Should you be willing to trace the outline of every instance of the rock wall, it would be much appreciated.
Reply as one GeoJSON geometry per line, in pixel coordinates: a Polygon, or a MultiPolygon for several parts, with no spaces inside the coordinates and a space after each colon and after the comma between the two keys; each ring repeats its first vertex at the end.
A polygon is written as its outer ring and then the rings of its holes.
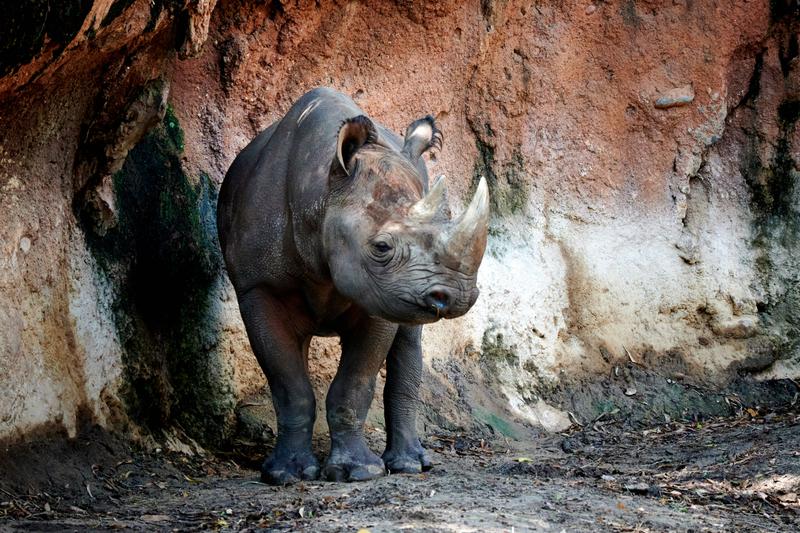
{"type": "MultiPolygon", "coordinates": [[[[45,1],[14,7],[0,36],[0,237],[0,438],[22,436],[41,426],[61,425],[73,433],[84,420],[146,436],[168,429],[219,446],[236,433],[255,439],[267,437],[270,414],[262,377],[248,346],[231,287],[221,269],[213,223],[216,191],[234,155],[308,89],[323,84],[350,94],[366,112],[398,132],[421,115],[435,113],[445,134],[444,149],[428,161],[431,174],[446,173],[456,212],[482,174],[489,180],[493,205],[489,248],[480,275],[481,299],[464,318],[426,327],[425,405],[423,423],[430,427],[477,427],[521,437],[529,426],[554,430],[610,412],[645,420],[729,411],[741,404],[792,399],[800,373],[798,264],[800,117],[797,7],[791,1],[705,2],[528,2],[505,0],[473,2],[336,2],[215,0],[64,0],[56,25],[45,1]]],[[[311,352],[315,386],[321,396],[336,369],[337,345],[320,340],[311,352]]],[[[370,422],[381,425],[378,403],[370,422]]]]}

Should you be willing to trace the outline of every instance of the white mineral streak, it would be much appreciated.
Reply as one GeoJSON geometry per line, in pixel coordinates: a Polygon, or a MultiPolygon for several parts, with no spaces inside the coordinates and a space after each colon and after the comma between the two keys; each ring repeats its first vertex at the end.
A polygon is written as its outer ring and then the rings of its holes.
{"type": "Polygon", "coordinates": [[[73,249],[70,255],[70,282],[69,305],[70,325],[75,339],[75,350],[82,356],[77,360],[83,367],[83,395],[86,405],[98,423],[105,424],[109,415],[109,402],[116,394],[122,374],[122,351],[116,327],[113,321],[113,294],[109,285],[85,247],[85,243],[79,236],[72,239],[73,249]]]}

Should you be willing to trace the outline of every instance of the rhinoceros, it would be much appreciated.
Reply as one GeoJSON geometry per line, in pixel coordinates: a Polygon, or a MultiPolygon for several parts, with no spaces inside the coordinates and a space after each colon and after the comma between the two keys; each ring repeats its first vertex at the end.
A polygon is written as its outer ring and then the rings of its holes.
{"type": "Polygon", "coordinates": [[[443,177],[430,186],[422,153],[441,145],[442,134],[430,115],[410,123],[403,139],[365,115],[349,97],[329,88],[317,88],[303,95],[282,118],[263,131],[235,158],[224,179],[218,199],[218,227],[220,243],[252,349],[267,378],[277,417],[277,442],[261,468],[263,481],[277,485],[321,477],[327,480],[366,480],[392,472],[415,473],[431,468],[431,462],[421,444],[415,424],[422,372],[421,325],[466,314],[478,297],[476,277],[486,246],[489,209],[487,184],[482,178],[467,209],[457,219],[451,219],[443,177]],[[330,453],[322,469],[311,448],[316,402],[308,374],[307,358],[311,336],[340,336],[342,358],[326,399],[326,416],[330,432],[330,453]],[[386,379],[384,395],[387,442],[382,458],[370,451],[362,432],[379,370],[386,361],[386,379]]]}

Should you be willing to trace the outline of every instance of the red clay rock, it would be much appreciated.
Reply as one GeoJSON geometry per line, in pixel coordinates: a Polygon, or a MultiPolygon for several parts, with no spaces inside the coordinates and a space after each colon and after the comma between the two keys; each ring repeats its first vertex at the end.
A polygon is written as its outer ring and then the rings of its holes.
{"type": "MultiPolygon", "coordinates": [[[[431,396],[450,420],[469,422],[448,396],[460,394],[447,368],[477,368],[476,383],[494,382],[492,395],[475,385],[469,394],[534,425],[552,406],[538,404],[541,385],[580,376],[607,375],[616,360],[647,353],[682,354],[681,369],[707,380],[723,383],[736,363],[769,344],[779,359],[765,376],[798,376],[798,353],[789,349],[800,300],[792,280],[798,266],[792,229],[797,227],[798,96],[797,17],[774,2],[577,2],[346,2],[207,0],[153,3],[136,0],[106,23],[113,2],[96,0],[75,36],[62,48],[48,39],[31,59],[0,79],[0,267],[0,436],[25,432],[35,425],[56,420],[74,430],[80,405],[102,422],[117,424],[128,354],[112,304],[119,287],[101,276],[86,241],[94,238],[77,214],[96,201],[100,227],[113,226],[98,199],[146,120],[127,115],[148,84],[169,82],[168,99],[186,135],[180,166],[191,177],[206,173],[217,185],[236,153],[310,87],[327,84],[351,95],[364,110],[398,131],[413,117],[436,114],[445,135],[444,150],[428,163],[432,174],[447,173],[456,206],[483,173],[491,184],[495,215],[478,307],[463,319],[427,328],[427,355],[431,396]],[[743,309],[771,317],[742,329],[735,325],[743,309]],[[653,105],[665,96],[677,106],[664,111],[653,105]],[[486,367],[488,352],[505,354],[486,367]]],[[[259,392],[265,384],[247,345],[230,288],[220,284],[213,296],[218,338],[206,348],[236,399],[259,392]]],[[[320,393],[335,370],[336,344],[322,340],[311,356],[320,393]]],[[[164,116],[156,103],[141,110],[141,117],[164,116]]]]}

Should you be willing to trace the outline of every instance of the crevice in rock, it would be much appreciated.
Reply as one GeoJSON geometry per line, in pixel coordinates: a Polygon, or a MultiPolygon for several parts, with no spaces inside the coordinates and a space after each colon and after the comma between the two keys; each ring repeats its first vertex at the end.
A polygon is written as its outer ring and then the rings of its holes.
{"type": "Polygon", "coordinates": [[[500,164],[496,161],[496,147],[491,140],[496,136],[489,122],[484,123],[482,130],[469,118],[468,123],[474,136],[478,156],[473,166],[473,178],[470,192],[474,191],[481,177],[485,177],[490,193],[490,202],[492,214],[501,217],[513,215],[520,213],[525,209],[528,198],[528,194],[525,184],[525,162],[520,149],[516,147],[512,152],[511,159],[500,164]]]}
{"type": "Polygon", "coordinates": [[[739,102],[728,112],[730,117],[736,109],[751,104],[758,96],[760,91],[761,73],[763,68],[764,56],[766,49],[762,49],[755,57],[755,65],[748,84],[748,88],[746,92],[739,102]]]}
{"type": "Polygon", "coordinates": [[[115,19],[123,13],[135,0],[114,0],[113,4],[111,5],[102,21],[101,20],[100,26],[101,28],[107,26],[115,19]]]}
{"type": "Polygon", "coordinates": [[[160,78],[147,83],[118,116],[116,112],[106,109],[111,95],[100,93],[102,116],[109,113],[104,120],[85,125],[81,144],[76,153],[76,183],[79,188],[74,201],[74,208],[77,214],[97,235],[102,236],[117,223],[112,176],[121,170],[130,150],[141,141],[144,136],[163,119],[166,111],[169,82],[160,78]],[[111,120],[118,120],[118,123],[107,123],[111,120]]]}
{"type": "Polygon", "coordinates": [[[4,4],[3,14],[4,22],[0,27],[0,77],[3,77],[29,62],[51,43],[57,46],[51,57],[56,58],[77,34],[92,6],[92,0],[31,0],[24,2],[12,2],[4,4]]]}
{"type": "Polygon", "coordinates": [[[781,42],[779,49],[779,58],[783,75],[785,78],[789,76],[791,67],[792,61],[796,59],[800,53],[798,40],[800,37],[796,34],[789,34],[784,42],[781,42]]]}
{"type": "Polygon", "coordinates": [[[688,189],[686,196],[686,212],[682,219],[682,231],[681,240],[676,245],[682,260],[690,266],[701,262],[699,242],[700,233],[708,222],[708,212],[710,200],[708,186],[700,176],[705,164],[703,161],[697,174],[689,178],[688,189]]]}

